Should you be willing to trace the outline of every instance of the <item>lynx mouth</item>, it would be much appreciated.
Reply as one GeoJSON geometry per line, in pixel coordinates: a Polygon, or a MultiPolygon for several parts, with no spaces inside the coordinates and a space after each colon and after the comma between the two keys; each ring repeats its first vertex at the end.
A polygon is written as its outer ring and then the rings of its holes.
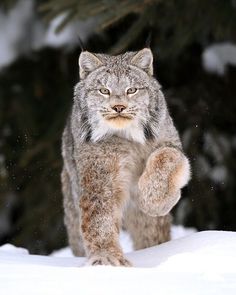
{"type": "Polygon", "coordinates": [[[123,114],[119,113],[121,114],[110,114],[105,116],[106,121],[107,120],[114,119],[118,118],[116,119],[132,119],[133,117],[132,115],[128,114],[123,114]]]}
{"type": "Polygon", "coordinates": [[[132,120],[133,118],[134,117],[128,114],[111,114],[106,116],[105,117],[106,121],[114,127],[117,128],[122,128],[126,127],[132,120]]]}

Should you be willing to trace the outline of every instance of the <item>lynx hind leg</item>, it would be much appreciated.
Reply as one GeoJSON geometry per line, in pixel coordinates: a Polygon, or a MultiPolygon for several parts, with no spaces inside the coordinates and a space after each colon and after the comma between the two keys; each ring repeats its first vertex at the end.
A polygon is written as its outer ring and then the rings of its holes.
{"type": "Polygon", "coordinates": [[[69,176],[65,169],[64,168],[61,175],[62,185],[62,189],[64,197],[63,201],[64,209],[64,222],[67,230],[68,240],[73,253],[76,256],[85,256],[85,252],[84,250],[82,238],[80,233],[80,229],[79,212],[75,209],[71,188],[71,184],[69,176]]]}
{"type": "Polygon", "coordinates": [[[134,206],[129,206],[126,210],[124,217],[124,228],[128,231],[131,236],[135,250],[143,249],[145,248],[154,246],[170,240],[170,235],[171,217],[169,214],[165,216],[157,217],[153,217],[146,214],[141,211],[138,207],[134,206]]]}

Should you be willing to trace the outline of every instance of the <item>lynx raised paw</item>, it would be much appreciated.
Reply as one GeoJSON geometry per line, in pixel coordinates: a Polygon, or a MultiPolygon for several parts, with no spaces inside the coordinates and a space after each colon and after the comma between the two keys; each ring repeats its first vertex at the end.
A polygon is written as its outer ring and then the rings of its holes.
{"type": "Polygon", "coordinates": [[[190,178],[190,166],[188,160],[180,150],[170,147],[166,147],[162,148],[150,155],[145,169],[138,182],[139,196],[139,208],[145,213],[152,216],[162,216],[167,214],[179,200],[181,194],[180,189],[187,184],[190,178]]]}
{"type": "Polygon", "coordinates": [[[128,267],[133,265],[127,260],[127,259],[122,256],[121,257],[117,257],[111,254],[104,254],[100,255],[95,255],[88,259],[87,265],[92,265],[94,266],[99,265],[103,265],[120,266],[124,266],[128,267]]]}

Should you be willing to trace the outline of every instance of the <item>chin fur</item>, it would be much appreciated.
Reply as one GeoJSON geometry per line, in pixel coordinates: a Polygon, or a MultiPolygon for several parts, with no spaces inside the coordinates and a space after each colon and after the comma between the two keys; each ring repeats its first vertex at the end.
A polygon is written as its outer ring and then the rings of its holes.
{"type": "Polygon", "coordinates": [[[132,121],[132,119],[124,117],[114,117],[116,118],[111,118],[107,120],[106,119],[107,123],[108,124],[112,125],[110,126],[116,129],[123,129],[127,127],[128,127],[128,126],[132,121]]]}
{"type": "Polygon", "coordinates": [[[136,120],[134,120],[127,118],[118,117],[107,120],[100,121],[97,127],[93,129],[91,139],[93,142],[97,142],[105,138],[105,137],[114,135],[128,140],[135,141],[142,144],[145,143],[145,135],[143,129],[138,123],[136,120]]]}

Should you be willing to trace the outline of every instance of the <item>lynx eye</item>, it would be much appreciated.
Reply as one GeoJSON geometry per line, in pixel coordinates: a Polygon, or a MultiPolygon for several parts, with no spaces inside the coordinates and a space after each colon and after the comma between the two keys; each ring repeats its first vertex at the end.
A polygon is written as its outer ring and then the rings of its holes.
{"type": "Polygon", "coordinates": [[[127,89],[127,94],[133,94],[137,92],[137,88],[132,87],[132,88],[127,89]]]}
{"type": "Polygon", "coordinates": [[[106,88],[103,88],[99,89],[100,93],[104,94],[105,95],[110,95],[110,91],[106,88]]]}

